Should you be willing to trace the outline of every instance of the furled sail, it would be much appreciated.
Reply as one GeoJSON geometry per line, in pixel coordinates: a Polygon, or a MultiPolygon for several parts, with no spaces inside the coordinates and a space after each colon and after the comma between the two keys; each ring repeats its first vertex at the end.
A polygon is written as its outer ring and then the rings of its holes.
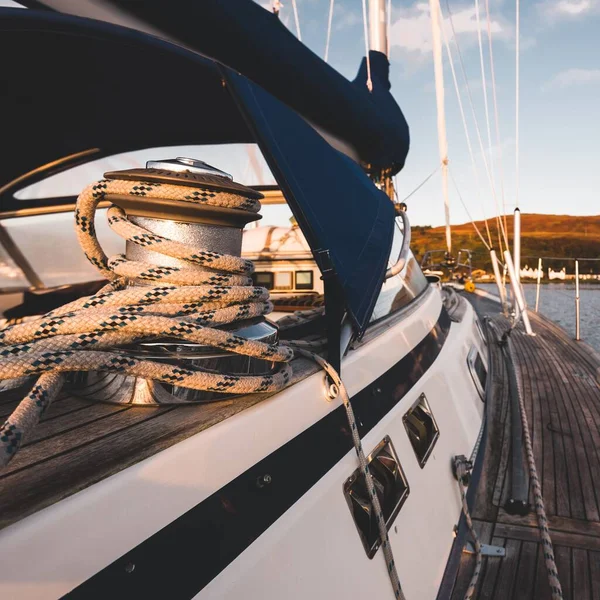
{"type": "Polygon", "coordinates": [[[279,18],[251,0],[168,0],[147,0],[140,2],[125,0],[85,0],[69,3],[54,0],[36,0],[28,3],[33,7],[44,6],[151,31],[219,61],[249,78],[307,119],[321,131],[353,148],[361,161],[375,169],[390,169],[395,173],[404,166],[409,146],[409,129],[401,110],[390,92],[389,63],[385,54],[370,52],[373,92],[367,90],[365,59],[355,80],[350,82],[304,45],[280,22],[279,18]]]}

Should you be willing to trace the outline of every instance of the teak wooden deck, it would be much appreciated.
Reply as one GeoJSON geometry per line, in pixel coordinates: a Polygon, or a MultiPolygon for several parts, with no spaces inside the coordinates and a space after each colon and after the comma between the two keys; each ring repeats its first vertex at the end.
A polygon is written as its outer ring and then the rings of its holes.
{"type": "MultiPolygon", "coordinates": [[[[33,432],[7,467],[0,472],[0,529],[9,525],[173,445],[268,398],[271,394],[253,394],[206,404],[172,407],[120,405],[89,401],[84,397],[73,397],[66,388],[49,408],[33,432]]],[[[21,388],[1,392],[0,397],[0,419],[7,417],[15,408],[31,386],[30,382],[21,388]]],[[[356,347],[369,341],[405,317],[406,312],[400,312],[370,327],[356,347]]],[[[292,382],[300,381],[321,369],[314,362],[300,357],[294,359],[292,382]]],[[[108,386],[114,376],[110,375],[105,378],[108,386]]]]}
{"type": "MultiPolygon", "coordinates": [[[[63,391],[49,408],[32,434],[24,443],[16,456],[0,474],[0,529],[132,465],[229,417],[267,398],[273,394],[254,394],[206,404],[172,407],[119,405],[104,403],[93,403],[82,397],[74,397],[63,391]]],[[[28,389],[27,385],[22,388],[2,393],[0,404],[0,418],[4,418],[12,412],[28,389]]],[[[319,369],[315,364],[304,359],[295,359],[293,381],[299,380],[319,369]]],[[[108,384],[113,376],[107,376],[108,384]]]]}
{"type": "MultiPolygon", "coordinates": [[[[538,473],[540,478],[559,575],[565,598],[572,600],[600,599],[600,389],[599,382],[600,356],[586,345],[573,341],[566,332],[543,317],[531,314],[535,337],[526,336],[520,326],[512,335],[514,354],[525,402],[538,473]]],[[[483,467],[472,512],[475,526],[483,543],[505,547],[505,558],[484,558],[475,598],[482,599],[547,599],[550,595],[534,511],[523,517],[509,515],[503,508],[510,490],[511,419],[506,372],[500,352],[497,348],[493,349],[495,398],[490,411],[483,467]]],[[[472,574],[475,562],[475,556],[462,552],[451,598],[462,600],[472,574]]],[[[506,327],[507,322],[498,315],[498,305],[476,296],[471,299],[480,315],[489,314],[498,326],[506,327]]]]}

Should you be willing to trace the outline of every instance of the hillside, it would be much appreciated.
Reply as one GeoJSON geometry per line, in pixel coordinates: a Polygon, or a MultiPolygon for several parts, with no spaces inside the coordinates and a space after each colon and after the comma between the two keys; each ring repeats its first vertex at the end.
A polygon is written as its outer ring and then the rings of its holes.
{"type": "MultiPolygon", "coordinates": [[[[544,258],[544,268],[561,269],[564,265],[569,272],[573,270],[572,261],[552,260],[543,257],[590,258],[600,258],[600,215],[592,216],[583,216],[528,214],[522,213],[522,265],[537,266],[538,257],[544,258]]],[[[452,226],[452,241],[454,251],[464,248],[473,251],[473,267],[489,271],[491,267],[488,254],[471,223],[452,226]]],[[[412,248],[420,261],[426,250],[445,248],[444,227],[428,227],[414,226],[412,230],[412,248]]],[[[489,220],[488,222],[496,250],[499,246],[496,221],[489,220]]],[[[600,271],[600,263],[584,263],[581,273],[593,270],[600,271]]],[[[510,245],[512,245],[513,217],[511,214],[507,219],[510,245]]],[[[485,237],[485,223],[477,220],[476,225],[485,237]]]]}

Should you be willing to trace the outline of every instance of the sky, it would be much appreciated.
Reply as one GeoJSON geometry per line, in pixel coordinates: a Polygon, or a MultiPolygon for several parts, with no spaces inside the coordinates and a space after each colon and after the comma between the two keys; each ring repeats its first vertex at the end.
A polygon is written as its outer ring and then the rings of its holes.
{"type": "MultiPolygon", "coordinates": [[[[600,174],[596,141],[600,139],[600,34],[600,0],[536,0],[521,3],[519,203],[522,212],[583,215],[599,214],[600,174]]],[[[474,3],[457,0],[441,0],[445,33],[451,45],[476,165],[474,173],[447,57],[444,51],[445,106],[450,170],[457,187],[450,181],[450,206],[451,224],[492,216],[503,210],[512,211],[516,203],[515,116],[515,4],[510,0],[489,0],[500,137],[496,136],[488,45],[485,0],[480,0],[480,17],[492,147],[490,155],[474,3]],[[449,18],[449,9],[465,67],[468,84],[463,81],[449,18]],[[484,150],[480,147],[467,95],[470,90],[484,150]],[[489,177],[483,157],[489,166],[489,177]]],[[[406,165],[396,178],[399,199],[404,199],[440,165],[436,120],[436,108],[429,3],[391,0],[391,90],[410,125],[411,145],[406,165]]],[[[328,62],[350,80],[354,78],[365,50],[361,0],[335,0],[328,62]]],[[[302,42],[323,58],[325,48],[330,0],[296,0],[302,42]]],[[[442,225],[444,217],[441,176],[439,170],[407,200],[412,225],[442,225]]],[[[228,170],[245,183],[269,182],[266,166],[252,167],[245,148],[239,148],[225,159],[221,149],[204,150],[197,157],[228,170]]],[[[280,14],[284,23],[297,35],[292,0],[284,0],[280,14]]],[[[265,221],[282,222],[286,211],[271,209],[265,221]]],[[[0,6],[15,5],[11,0],[0,0],[0,6]]],[[[270,0],[259,0],[268,9],[270,0]]]]}
{"type": "MultiPolygon", "coordinates": [[[[523,212],[586,215],[599,213],[600,181],[597,142],[600,138],[600,0],[542,0],[521,3],[520,36],[520,73],[519,206],[523,212]]],[[[515,123],[515,4],[509,0],[489,0],[499,122],[500,144],[496,138],[484,0],[479,3],[492,140],[492,160],[489,155],[481,69],[474,3],[448,0],[490,171],[494,180],[498,207],[502,211],[501,183],[503,179],[506,211],[514,210],[516,194],[515,123]],[[499,155],[504,176],[500,177],[499,155]]],[[[411,130],[411,146],[405,168],[396,178],[399,197],[407,197],[439,164],[429,3],[392,0],[391,27],[391,81],[393,94],[405,114],[411,130]]],[[[454,60],[478,172],[475,177],[447,57],[444,52],[445,105],[450,168],[469,213],[476,219],[498,214],[471,114],[466,84],[462,81],[455,45],[454,60]]],[[[331,65],[349,78],[354,78],[364,49],[361,0],[335,0],[329,56],[331,65]]],[[[412,224],[439,225],[445,221],[440,170],[407,201],[412,224]]],[[[327,28],[328,0],[296,0],[303,42],[323,57],[327,28]]],[[[470,220],[450,181],[450,211],[452,224],[470,220]]],[[[295,32],[291,0],[286,0],[284,22],[295,32]]],[[[445,32],[452,46],[452,33],[448,17],[448,4],[442,0],[445,32]]]]}

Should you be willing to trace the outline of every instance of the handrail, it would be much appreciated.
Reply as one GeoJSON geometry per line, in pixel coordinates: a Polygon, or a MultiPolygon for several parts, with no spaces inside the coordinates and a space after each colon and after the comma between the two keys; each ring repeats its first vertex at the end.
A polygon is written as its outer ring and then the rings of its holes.
{"type": "Polygon", "coordinates": [[[411,231],[409,220],[406,211],[402,210],[398,213],[403,222],[403,239],[398,258],[396,262],[392,267],[388,268],[385,274],[385,280],[386,280],[400,273],[405,266],[408,260],[408,253],[410,249],[411,231]]]}

